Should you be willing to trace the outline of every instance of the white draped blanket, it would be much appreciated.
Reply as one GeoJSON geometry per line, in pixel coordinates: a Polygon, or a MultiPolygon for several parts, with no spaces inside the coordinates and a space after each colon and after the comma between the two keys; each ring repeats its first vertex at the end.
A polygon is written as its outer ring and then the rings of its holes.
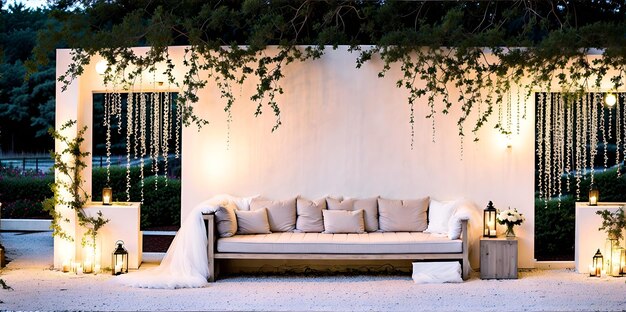
{"type": "Polygon", "coordinates": [[[248,209],[252,197],[240,198],[228,195],[218,195],[197,205],[187,217],[182,224],[160,265],[157,267],[118,276],[114,280],[128,286],[146,288],[165,288],[169,289],[180,288],[194,288],[207,286],[208,266],[207,251],[206,247],[207,241],[206,229],[202,214],[213,212],[225,201],[233,201],[241,209],[248,209]]]}

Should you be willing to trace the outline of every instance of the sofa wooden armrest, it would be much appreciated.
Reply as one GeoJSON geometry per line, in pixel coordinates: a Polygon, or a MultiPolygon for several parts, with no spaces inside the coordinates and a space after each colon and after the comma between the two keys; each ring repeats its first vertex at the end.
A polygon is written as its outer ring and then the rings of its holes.
{"type": "Polygon", "coordinates": [[[462,244],[462,252],[458,253],[429,253],[381,254],[341,254],[337,253],[327,254],[318,253],[310,254],[270,253],[220,253],[216,251],[217,236],[215,222],[215,216],[212,214],[204,214],[203,217],[207,222],[207,247],[208,267],[209,271],[208,282],[214,282],[217,278],[217,260],[238,259],[266,259],[289,260],[307,259],[312,260],[433,260],[437,259],[448,260],[457,260],[461,261],[462,269],[462,277],[465,281],[469,276],[470,265],[469,260],[468,220],[461,220],[462,230],[461,234],[462,244]]]}

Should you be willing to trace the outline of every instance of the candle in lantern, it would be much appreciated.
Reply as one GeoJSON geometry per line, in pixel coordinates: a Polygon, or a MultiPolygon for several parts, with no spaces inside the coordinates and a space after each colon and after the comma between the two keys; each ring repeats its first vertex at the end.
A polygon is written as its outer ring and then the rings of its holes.
{"type": "Polygon", "coordinates": [[[613,276],[620,276],[620,256],[621,256],[619,251],[614,251],[612,255],[612,259],[611,274],[613,276]]]}
{"type": "Polygon", "coordinates": [[[121,273],[122,269],[122,265],[123,264],[119,263],[115,265],[115,274],[121,273]]]}
{"type": "Polygon", "coordinates": [[[492,229],[491,231],[490,229],[490,236],[496,236],[496,230],[492,229]]]}
{"type": "Polygon", "coordinates": [[[103,200],[103,202],[108,203],[110,202],[110,197],[108,195],[104,195],[103,200]]]}
{"type": "Polygon", "coordinates": [[[70,271],[70,261],[71,260],[67,259],[63,262],[62,267],[62,272],[66,273],[70,271]]]}
{"type": "Polygon", "coordinates": [[[73,261],[72,260],[70,265],[71,267],[71,272],[74,272],[75,273],[77,268],[77,264],[73,261]]]}
{"type": "Polygon", "coordinates": [[[86,259],[84,263],[84,273],[91,273],[92,271],[92,263],[91,259],[86,259]]]}

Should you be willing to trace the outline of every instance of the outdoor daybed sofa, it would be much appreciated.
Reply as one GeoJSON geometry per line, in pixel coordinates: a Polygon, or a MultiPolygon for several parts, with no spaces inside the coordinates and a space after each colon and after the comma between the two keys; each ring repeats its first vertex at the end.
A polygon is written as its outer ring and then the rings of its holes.
{"type": "Polygon", "coordinates": [[[466,213],[459,213],[458,203],[442,203],[424,198],[413,200],[390,200],[376,197],[365,199],[343,199],[325,198],[315,201],[297,198],[281,201],[273,201],[253,198],[248,206],[225,201],[216,211],[204,215],[207,225],[207,251],[210,283],[217,279],[216,269],[220,262],[234,259],[327,260],[410,260],[414,261],[439,259],[443,261],[457,261],[461,263],[463,280],[468,278],[470,268],[469,257],[468,222],[466,213]]]}

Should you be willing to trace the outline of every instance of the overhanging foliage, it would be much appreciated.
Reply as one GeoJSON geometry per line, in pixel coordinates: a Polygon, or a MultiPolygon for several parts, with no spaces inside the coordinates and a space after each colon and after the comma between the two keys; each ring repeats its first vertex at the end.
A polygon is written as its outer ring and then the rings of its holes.
{"type": "MultiPolygon", "coordinates": [[[[93,55],[99,54],[105,57],[114,70],[108,72],[104,81],[128,86],[143,72],[154,71],[157,63],[166,63],[170,83],[175,84],[172,73],[173,66],[166,47],[173,45],[187,45],[185,64],[189,69],[181,83],[182,93],[179,99],[185,103],[185,121],[200,126],[207,122],[193,115],[191,103],[197,102],[196,91],[210,83],[216,83],[225,101],[224,108],[229,117],[235,98],[232,92],[233,85],[242,83],[252,76],[257,78],[256,92],[250,99],[257,107],[256,116],[268,106],[276,117],[275,130],[281,123],[280,107],[275,95],[282,93],[283,68],[289,63],[323,57],[325,46],[350,45],[355,52],[355,62],[358,67],[377,55],[385,62],[379,76],[385,76],[392,66],[400,65],[402,77],[395,77],[398,86],[407,90],[411,125],[415,119],[413,112],[418,99],[425,97],[431,113],[427,117],[446,112],[458,105],[463,113],[458,121],[459,133],[463,138],[465,125],[471,117],[474,132],[481,128],[515,85],[528,76],[531,81],[523,86],[527,92],[535,88],[573,93],[600,87],[602,80],[610,79],[612,88],[622,88],[626,57],[626,23],[624,2],[598,0],[586,1],[275,1],[203,1],[155,0],[151,1],[55,0],[51,16],[59,21],[40,34],[31,67],[46,62],[46,55],[60,43],[74,49],[73,64],[61,79],[66,84],[81,74],[93,55]],[[150,52],[145,56],[134,55],[130,48],[135,46],[150,46],[150,52]],[[278,45],[278,54],[267,55],[267,45],[278,45]],[[594,49],[601,49],[598,59],[590,60],[587,56],[594,49]],[[458,98],[449,98],[452,87],[461,91],[458,98]],[[492,52],[496,59],[487,62],[486,51],[492,52]],[[484,105],[479,114],[472,115],[477,105],[484,105]],[[437,100],[443,101],[442,108],[435,105],[437,100]],[[374,46],[363,49],[360,44],[374,46]],[[137,69],[129,72],[130,65],[137,69]]],[[[498,122],[495,126],[505,133],[512,131],[498,122]]]]}

